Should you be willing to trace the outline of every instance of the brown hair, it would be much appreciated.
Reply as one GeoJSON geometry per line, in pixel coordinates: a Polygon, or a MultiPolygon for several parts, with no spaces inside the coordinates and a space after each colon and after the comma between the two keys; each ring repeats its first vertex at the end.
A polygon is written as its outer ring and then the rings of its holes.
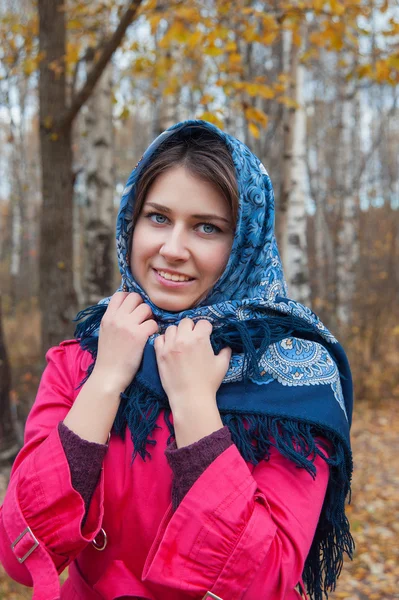
{"type": "Polygon", "coordinates": [[[221,192],[230,207],[234,226],[237,220],[238,210],[238,186],[232,157],[225,143],[216,135],[202,127],[202,126],[190,128],[189,132],[178,132],[161,145],[152,161],[143,171],[136,185],[135,198],[135,205],[133,215],[133,227],[141,212],[149,189],[154,182],[157,176],[176,166],[183,166],[193,175],[210,183],[221,192]]]}

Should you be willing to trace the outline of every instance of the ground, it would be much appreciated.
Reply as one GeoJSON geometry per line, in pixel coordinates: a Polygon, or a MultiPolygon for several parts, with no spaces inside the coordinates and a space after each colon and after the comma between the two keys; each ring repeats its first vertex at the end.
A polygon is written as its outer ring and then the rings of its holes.
{"type": "MultiPolygon", "coordinates": [[[[399,403],[384,401],[377,408],[358,401],[352,429],[352,438],[355,467],[353,482],[352,504],[347,508],[356,544],[355,558],[352,562],[346,561],[336,591],[328,596],[330,600],[344,599],[351,600],[390,600],[399,599],[399,545],[397,541],[399,536],[399,462],[397,458],[399,451],[399,403]]],[[[0,567],[0,600],[19,600],[31,598],[31,591],[11,581],[0,567]]],[[[0,501],[4,495],[8,479],[9,469],[4,469],[0,473],[0,501]]]]}

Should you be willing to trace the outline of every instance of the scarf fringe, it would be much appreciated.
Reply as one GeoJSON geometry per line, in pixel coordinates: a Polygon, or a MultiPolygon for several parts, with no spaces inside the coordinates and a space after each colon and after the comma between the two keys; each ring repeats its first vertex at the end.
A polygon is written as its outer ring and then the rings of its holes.
{"type": "MultiPolygon", "coordinates": [[[[220,326],[214,328],[211,335],[211,344],[214,351],[217,355],[223,347],[229,346],[233,353],[243,353],[244,358],[243,365],[243,380],[264,383],[264,378],[261,374],[262,370],[259,365],[260,358],[266,351],[269,345],[276,343],[288,337],[298,335],[302,338],[318,342],[324,345],[328,345],[326,341],[316,334],[313,326],[301,319],[290,314],[281,314],[271,310],[265,310],[265,318],[256,318],[244,321],[240,321],[233,317],[226,317],[220,326]]],[[[81,347],[93,354],[98,342],[98,337],[94,335],[100,326],[102,318],[107,308],[107,304],[98,304],[86,308],[78,313],[74,321],[80,321],[75,330],[75,338],[81,339],[81,347]]]]}
{"type": "MultiPolygon", "coordinates": [[[[229,427],[233,441],[245,460],[255,465],[270,458],[270,448],[274,447],[299,468],[304,468],[314,480],[316,474],[315,459],[318,455],[329,465],[330,475],[325,499],[314,538],[304,566],[303,578],[311,600],[321,600],[336,588],[336,582],[342,569],[344,552],[352,559],[354,544],[345,513],[345,503],[347,496],[350,502],[350,475],[352,471],[352,460],[342,440],[333,432],[306,422],[275,416],[252,414],[221,414],[223,423],[229,427]],[[324,445],[318,437],[326,438],[331,445],[324,445]]],[[[212,332],[211,343],[216,354],[227,344],[235,352],[244,352],[244,380],[249,377],[253,382],[260,378],[258,361],[269,345],[297,333],[303,338],[326,344],[304,320],[288,315],[279,315],[270,310],[270,319],[255,319],[247,321],[239,321],[228,318],[212,332]]],[[[164,419],[169,431],[168,444],[174,438],[174,431],[170,418],[171,412],[166,395],[162,396],[149,389],[138,373],[121,396],[121,402],[114,423],[114,431],[124,439],[127,426],[130,431],[134,450],[131,462],[139,455],[144,460],[152,457],[146,445],[153,446],[157,443],[152,437],[155,430],[160,427],[156,423],[160,413],[164,409],[164,419]]],[[[89,351],[94,358],[81,385],[87,380],[94,366],[97,354],[98,338],[95,334],[99,327],[107,305],[95,305],[80,312],[75,320],[85,320],[76,327],[75,337],[79,338],[82,349],[89,351]]]]}

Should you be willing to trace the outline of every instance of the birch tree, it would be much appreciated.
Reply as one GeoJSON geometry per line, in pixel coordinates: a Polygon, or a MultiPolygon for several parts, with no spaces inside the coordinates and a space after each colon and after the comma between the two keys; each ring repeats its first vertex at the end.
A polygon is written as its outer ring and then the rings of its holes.
{"type": "MultiPolygon", "coordinates": [[[[112,294],[113,272],[114,238],[113,205],[115,184],[114,179],[114,163],[112,105],[113,66],[110,62],[104,70],[91,97],[88,102],[84,116],[85,142],[86,151],[85,180],[84,225],[83,235],[85,252],[84,253],[82,285],[83,293],[83,305],[95,304],[103,297],[112,294]]],[[[92,62],[87,62],[88,70],[92,66],[92,62]]]]}
{"type": "Polygon", "coordinates": [[[359,257],[358,229],[358,205],[355,180],[356,166],[359,149],[356,143],[358,129],[360,125],[359,118],[357,91],[352,82],[347,82],[341,74],[340,94],[342,107],[341,112],[340,135],[338,155],[340,159],[340,174],[338,186],[340,201],[340,222],[338,232],[338,240],[336,257],[337,273],[337,312],[339,326],[346,328],[350,322],[352,313],[352,305],[356,288],[356,268],[359,257]]]}
{"type": "Polygon", "coordinates": [[[306,198],[306,145],[305,141],[306,131],[306,118],[303,93],[305,82],[305,67],[300,61],[300,46],[298,42],[294,43],[292,31],[288,30],[283,33],[283,46],[285,67],[290,76],[292,107],[285,107],[284,132],[283,168],[280,210],[278,216],[279,222],[278,227],[281,252],[290,295],[296,300],[308,305],[310,301],[310,289],[308,271],[306,233],[307,235],[306,198]]]}

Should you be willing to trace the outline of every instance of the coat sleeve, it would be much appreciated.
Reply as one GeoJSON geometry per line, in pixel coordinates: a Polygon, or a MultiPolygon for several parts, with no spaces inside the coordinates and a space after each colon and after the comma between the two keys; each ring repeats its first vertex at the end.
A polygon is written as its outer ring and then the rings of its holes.
{"type": "Polygon", "coordinates": [[[22,584],[35,587],[35,598],[57,598],[59,584],[58,575],[94,538],[101,526],[103,514],[103,472],[93,496],[84,526],[82,522],[85,512],[83,497],[72,487],[70,468],[58,432],[58,423],[63,420],[69,411],[75,396],[75,382],[71,372],[76,371],[76,366],[71,365],[71,359],[67,352],[72,343],[65,342],[59,346],[51,349],[46,354],[47,366],[42,377],[36,399],[26,423],[24,445],[14,462],[6,495],[0,511],[0,559],[9,576],[22,584]]]}
{"type": "Polygon", "coordinates": [[[223,599],[268,600],[281,600],[295,594],[294,588],[301,580],[304,563],[313,539],[326,491],[329,474],[328,464],[318,456],[315,461],[317,472],[315,479],[273,449],[269,461],[263,461],[250,470],[236,446],[232,445],[216,458],[190,489],[175,512],[170,508],[165,515],[147,558],[143,573],[144,580],[187,592],[191,595],[201,597],[208,591],[223,599]]]}

